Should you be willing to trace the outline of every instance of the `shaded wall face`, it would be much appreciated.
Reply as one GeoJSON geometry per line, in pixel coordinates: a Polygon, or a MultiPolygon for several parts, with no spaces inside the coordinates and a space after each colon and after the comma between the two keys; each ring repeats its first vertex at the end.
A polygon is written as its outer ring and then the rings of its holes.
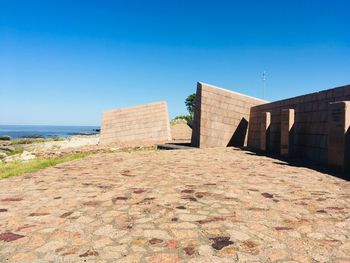
{"type": "Polygon", "coordinates": [[[103,113],[100,140],[100,144],[106,145],[109,144],[114,144],[126,146],[141,145],[145,145],[154,142],[163,142],[171,139],[170,128],[167,106],[165,102],[157,102],[128,108],[111,110],[103,113]]]}
{"type": "Polygon", "coordinates": [[[317,163],[323,164],[327,164],[328,160],[328,127],[329,129],[328,116],[329,106],[330,102],[343,101],[350,100],[350,86],[345,86],[306,95],[253,107],[250,114],[248,137],[248,146],[259,149],[261,146],[261,124],[263,121],[262,117],[264,112],[270,112],[271,116],[267,145],[270,152],[280,154],[281,148],[281,112],[285,109],[294,109],[294,120],[292,148],[292,156],[311,160],[317,163]]]}
{"type": "Polygon", "coordinates": [[[246,144],[250,107],[261,104],[266,102],[262,100],[254,98],[241,94],[202,83],[197,83],[196,106],[192,130],[192,138],[191,142],[193,146],[204,148],[211,147],[242,146],[246,144]]]}

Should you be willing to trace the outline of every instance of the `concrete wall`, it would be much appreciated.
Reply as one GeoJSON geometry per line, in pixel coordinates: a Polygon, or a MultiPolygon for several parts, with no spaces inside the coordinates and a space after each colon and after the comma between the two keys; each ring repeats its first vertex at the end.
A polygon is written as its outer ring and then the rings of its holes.
{"type": "Polygon", "coordinates": [[[242,146],[246,144],[248,123],[249,119],[250,109],[251,107],[267,102],[262,100],[231,91],[207,84],[198,82],[197,85],[196,104],[193,123],[191,144],[196,147],[205,148],[209,147],[232,146],[242,146]]]}
{"type": "Polygon", "coordinates": [[[167,106],[165,102],[156,102],[128,108],[110,110],[103,113],[102,120],[102,124],[100,138],[100,144],[104,145],[111,144],[115,144],[125,146],[148,145],[153,143],[164,142],[171,139],[170,127],[167,106]]]}
{"type": "Polygon", "coordinates": [[[336,88],[292,98],[253,107],[250,114],[248,138],[248,146],[259,149],[263,148],[262,144],[264,139],[261,130],[266,129],[268,134],[266,144],[267,151],[280,154],[281,152],[281,111],[288,109],[294,109],[294,124],[290,131],[290,135],[293,139],[290,143],[290,149],[289,155],[300,158],[311,160],[320,164],[328,164],[328,155],[329,111],[330,103],[333,102],[350,100],[350,85],[336,88]],[[265,111],[271,113],[271,122],[268,128],[260,127],[267,121],[263,119],[265,111]]]}
{"type": "Polygon", "coordinates": [[[171,132],[172,138],[174,141],[183,142],[189,143],[191,139],[192,134],[192,130],[185,120],[184,122],[179,122],[175,124],[171,125],[171,132]]]}
{"type": "Polygon", "coordinates": [[[328,124],[329,128],[328,137],[328,165],[332,168],[343,172],[350,171],[350,101],[342,101],[338,102],[330,103],[329,107],[328,124]]]}

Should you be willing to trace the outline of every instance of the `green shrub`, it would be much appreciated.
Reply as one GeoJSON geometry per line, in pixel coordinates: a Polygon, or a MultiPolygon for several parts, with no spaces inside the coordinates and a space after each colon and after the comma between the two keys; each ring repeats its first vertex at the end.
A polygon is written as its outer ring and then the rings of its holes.
{"type": "Polygon", "coordinates": [[[177,123],[177,120],[184,120],[188,123],[192,121],[192,116],[190,115],[180,115],[178,116],[177,116],[172,120],[170,122],[171,125],[173,125],[177,123]]]}

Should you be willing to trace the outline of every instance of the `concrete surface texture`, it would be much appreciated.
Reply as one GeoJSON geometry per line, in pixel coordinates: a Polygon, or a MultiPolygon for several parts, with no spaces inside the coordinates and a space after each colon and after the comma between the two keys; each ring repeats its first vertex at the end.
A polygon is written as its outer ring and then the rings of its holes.
{"type": "Polygon", "coordinates": [[[233,148],[213,148],[175,151],[121,152],[98,154],[41,171],[0,181],[0,194],[0,262],[202,262],[350,262],[350,183],[307,168],[291,166],[286,163],[233,148]]]}
{"type": "Polygon", "coordinates": [[[123,146],[131,146],[135,145],[140,146],[149,144],[160,143],[171,140],[171,136],[168,111],[166,102],[161,101],[128,108],[110,110],[103,113],[100,140],[100,145],[109,145],[113,144],[123,146]]]}
{"type": "Polygon", "coordinates": [[[295,113],[294,109],[283,109],[281,113],[281,145],[280,152],[282,156],[289,156],[291,155],[289,154],[293,152],[293,140],[294,130],[293,132],[294,124],[294,119],[295,113]]]}
{"type": "Polygon", "coordinates": [[[350,101],[345,102],[340,102],[330,103],[329,108],[329,112],[328,119],[329,123],[328,132],[328,162],[329,166],[337,170],[345,171],[349,171],[350,163],[350,135],[349,137],[350,129],[350,101]]]}
{"type": "Polygon", "coordinates": [[[262,112],[261,122],[260,127],[260,150],[265,151],[267,151],[268,150],[266,141],[269,141],[268,135],[269,133],[269,129],[271,121],[271,116],[270,112],[262,112]]]}
{"type": "Polygon", "coordinates": [[[251,107],[267,102],[262,100],[207,84],[198,82],[197,84],[196,103],[194,117],[191,142],[193,146],[202,148],[226,146],[241,146],[246,145],[248,124],[250,111],[251,107]]]}
{"type": "Polygon", "coordinates": [[[171,125],[171,130],[172,140],[190,142],[192,133],[192,130],[186,121],[181,121],[171,125]]]}
{"type": "MultiPolygon", "coordinates": [[[[248,138],[248,146],[261,150],[261,143],[265,138],[261,131],[261,126],[265,125],[266,121],[263,114],[268,111],[271,116],[271,123],[267,130],[269,134],[265,135],[268,139],[266,146],[269,152],[281,154],[281,114],[283,110],[290,109],[294,109],[294,124],[292,128],[292,132],[293,138],[291,142],[292,152],[289,152],[291,156],[308,160],[324,165],[328,165],[328,152],[329,148],[328,137],[330,125],[329,116],[330,103],[334,102],[350,100],[350,85],[345,86],[305,95],[252,107],[250,115],[248,138]]],[[[343,118],[341,126],[344,127],[345,118],[343,118]]]]}

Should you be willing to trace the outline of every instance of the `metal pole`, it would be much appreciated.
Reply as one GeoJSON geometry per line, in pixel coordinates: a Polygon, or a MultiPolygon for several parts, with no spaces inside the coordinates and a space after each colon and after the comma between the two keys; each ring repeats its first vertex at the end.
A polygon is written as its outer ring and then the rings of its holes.
{"type": "Polygon", "coordinates": [[[263,74],[263,98],[265,101],[266,97],[266,71],[264,71],[263,74]]]}

